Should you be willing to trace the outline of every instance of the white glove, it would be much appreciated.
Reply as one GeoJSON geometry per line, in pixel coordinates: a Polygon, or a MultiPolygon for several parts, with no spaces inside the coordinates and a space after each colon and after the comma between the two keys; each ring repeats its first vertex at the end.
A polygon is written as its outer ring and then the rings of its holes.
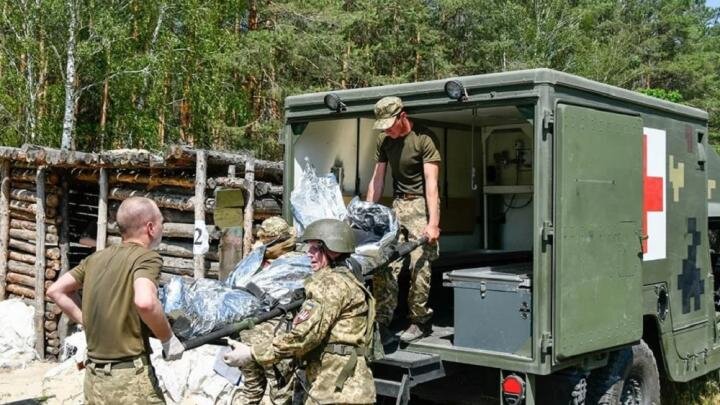
{"type": "Polygon", "coordinates": [[[227,338],[228,345],[234,349],[226,353],[223,357],[225,363],[230,366],[237,367],[242,367],[249,363],[253,360],[251,348],[247,345],[229,338],[227,338]]]}
{"type": "Polygon", "coordinates": [[[182,344],[173,333],[170,338],[162,343],[163,351],[163,358],[168,361],[176,360],[181,358],[185,348],[182,344]]]}

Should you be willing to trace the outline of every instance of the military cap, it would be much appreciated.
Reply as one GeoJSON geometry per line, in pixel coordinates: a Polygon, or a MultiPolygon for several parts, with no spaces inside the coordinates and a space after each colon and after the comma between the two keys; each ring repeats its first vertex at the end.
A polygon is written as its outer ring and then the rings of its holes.
{"type": "Polygon", "coordinates": [[[398,97],[391,96],[389,97],[385,97],[381,99],[375,104],[374,111],[376,119],[374,126],[374,129],[385,130],[391,127],[394,123],[397,116],[399,115],[403,108],[402,100],[398,97]]]}

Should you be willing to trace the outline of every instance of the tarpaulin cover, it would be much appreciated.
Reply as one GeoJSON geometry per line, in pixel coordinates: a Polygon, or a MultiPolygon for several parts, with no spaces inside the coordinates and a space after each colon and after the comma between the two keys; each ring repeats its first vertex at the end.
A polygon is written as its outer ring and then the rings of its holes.
{"type": "Polygon", "coordinates": [[[348,213],[345,219],[355,231],[358,244],[352,257],[362,266],[363,273],[367,273],[387,261],[389,250],[397,240],[399,229],[399,223],[392,209],[380,204],[362,201],[356,196],[349,204],[347,209],[348,213]]]}
{"type": "Polygon", "coordinates": [[[321,177],[317,175],[316,169],[310,164],[306,163],[305,169],[300,180],[300,184],[292,191],[290,199],[292,212],[299,235],[301,235],[305,228],[311,223],[317,220],[330,218],[343,220],[347,214],[347,211],[343,201],[340,188],[334,175],[330,174],[321,177]]]}
{"type": "Polygon", "coordinates": [[[238,263],[233,271],[229,276],[225,282],[226,285],[230,287],[234,287],[238,288],[246,286],[252,276],[256,274],[260,268],[262,264],[266,248],[266,245],[261,245],[254,249],[242,260],[238,263]]]}

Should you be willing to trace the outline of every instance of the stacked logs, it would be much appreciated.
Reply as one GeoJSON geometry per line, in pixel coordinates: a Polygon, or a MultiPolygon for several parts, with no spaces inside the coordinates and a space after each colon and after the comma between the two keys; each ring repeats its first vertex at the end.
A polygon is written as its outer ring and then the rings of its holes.
{"type": "MultiPolygon", "coordinates": [[[[147,197],[156,202],[163,215],[164,221],[162,242],[156,249],[163,259],[161,283],[165,281],[168,275],[193,276],[193,247],[192,243],[194,235],[194,175],[190,171],[167,169],[160,172],[156,170],[106,169],[108,173],[107,178],[107,191],[106,246],[120,244],[122,240],[116,220],[117,211],[123,200],[135,196],[147,197]]],[[[210,250],[205,256],[204,268],[208,277],[217,278],[219,265],[218,248],[220,232],[213,224],[211,212],[209,209],[205,219],[210,237],[210,250]]],[[[86,169],[80,170],[71,170],[74,183],[91,185],[96,191],[101,187],[99,170],[86,169]]],[[[211,198],[203,202],[210,208],[214,203],[211,198]]],[[[92,211],[97,222],[97,209],[92,211]]],[[[97,193],[94,198],[98,202],[97,193]]]]}
{"type": "MultiPolygon", "coordinates": [[[[13,167],[10,173],[9,228],[5,290],[9,298],[23,298],[35,301],[36,269],[36,258],[37,230],[36,215],[38,208],[36,180],[36,168],[13,167]]],[[[50,287],[57,277],[61,269],[59,242],[60,226],[63,220],[58,214],[63,193],[59,183],[60,178],[56,172],[48,171],[46,175],[45,194],[45,249],[44,290],[50,287]]],[[[46,359],[56,359],[59,352],[60,344],[57,334],[57,322],[60,312],[56,305],[45,298],[45,314],[44,318],[46,359]]]]}

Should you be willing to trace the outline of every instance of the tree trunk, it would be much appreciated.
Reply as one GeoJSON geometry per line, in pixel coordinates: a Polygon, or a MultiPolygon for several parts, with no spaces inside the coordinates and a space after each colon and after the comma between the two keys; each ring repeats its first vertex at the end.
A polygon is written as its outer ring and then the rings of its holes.
{"type": "Polygon", "coordinates": [[[65,81],[65,109],[63,123],[63,128],[61,144],[61,148],[67,150],[74,150],[75,148],[73,133],[75,128],[75,111],[77,98],[75,86],[76,82],[75,52],[76,42],[75,34],[77,22],[77,11],[78,4],[76,0],[66,0],[66,4],[70,14],[69,17],[67,49],[66,74],[65,81]]]}
{"type": "Polygon", "coordinates": [[[9,206],[10,198],[10,163],[7,159],[0,162],[0,301],[5,300],[5,276],[7,269],[9,238],[10,214],[9,206]]]}

